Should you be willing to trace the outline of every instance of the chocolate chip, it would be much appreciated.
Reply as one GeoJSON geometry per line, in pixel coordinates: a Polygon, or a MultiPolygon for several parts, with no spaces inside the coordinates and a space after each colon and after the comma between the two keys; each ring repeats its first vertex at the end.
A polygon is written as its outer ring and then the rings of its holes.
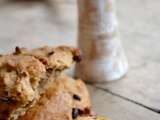
{"type": "Polygon", "coordinates": [[[9,99],[6,97],[0,97],[0,101],[3,102],[8,103],[9,99]]]}
{"type": "Polygon", "coordinates": [[[43,58],[39,58],[39,60],[43,63],[41,64],[47,65],[48,61],[47,60],[43,58]]]}
{"type": "Polygon", "coordinates": [[[79,62],[83,59],[82,58],[79,54],[79,56],[73,56],[73,60],[77,62],[79,62]]]}
{"type": "Polygon", "coordinates": [[[47,68],[47,72],[51,73],[53,70],[53,68],[47,68]]]}
{"type": "Polygon", "coordinates": [[[17,101],[9,97],[0,97],[0,102],[7,103],[7,104],[11,103],[12,104],[17,102],[17,101]]]}
{"type": "Polygon", "coordinates": [[[7,72],[12,72],[12,69],[11,68],[7,68],[7,72]]]}
{"type": "Polygon", "coordinates": [[[80,116],[84,114],[83,110],[79,109],[78,110],[80,116]]]}
{"type": "Polygon", "coordinates": [[[79,116],[80,109],[76,108],[73,108],[72,111],[72,118],[75,119],[79,116]]]}
{"type": "Polygon", "coordinates": [[[21,93],[19,92],[18,91],[17,96],[21,96],[21,93]]]}
{"type": "Polygon", "coordinates": [[[75,94],[73,95],[73,99],[80,101],[81,101],[81,97],[75,94]]]}
{"type": "Polygon", "coordinates": [[[27,73],[25,72],[23,72],[19,74],[21,75],[19,76],[23,77],[27,77],[27,73]]]}
{"type": "Polygon", "coordinates": [[[49,51],[48,56],[50,56],[54,54],[54,51],[50,52],[49,51]]]}
{"type": "Polygon", "coordinates": [[[91,113],[90,109],[86,107],[85,109],[84,107],[83,114],[87,115],[91,113]]]}
{"type": "Polygon", "coordinates": [[[16,55],[21,54],[21,49],[17,46],[16,46],[14,54],[16,55]]]}

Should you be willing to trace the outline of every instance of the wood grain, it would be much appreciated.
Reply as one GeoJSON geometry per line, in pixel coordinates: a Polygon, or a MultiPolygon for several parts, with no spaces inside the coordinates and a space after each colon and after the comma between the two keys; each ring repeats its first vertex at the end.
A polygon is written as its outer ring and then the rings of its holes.
{"type": "Polygon", "coordinates": [[[160,116],[160,115],[144,108],[140,106],[134,104],[125,100],[119,98],[110,94],[106,93],[106,92],[99,89],[95,88],[91,86],[89,86],[90,94],[91,92],[94,108],[98,114],[103,114],[101,115],[107,116],[112,120],[159,120],[160,116]]]}
{"type": "Polygon", "coordinates": [[[22,46],[26,47],[31,48],[47,45],[55,46],[58,45],[62,45],[62,44],[74,46],[76,45],[77,23],[77,10],[76,6],[75,1],[71,2],[71,0],[68,1],[63,3],[64,0],[58,1],[60,0],[49,0],[53,3],[46,4],[48,3],[42,2],[28,2],[30,3],[22,2],[16,2],[8,3],[0,5],[0,52],[7,52],[12,50],[17,46],[22,46]],[[54,8],[54,7],[56,3],[56,8],[54,8]],[[56,12],[55,9],[59,9],[56,12]]]}
{"type": "MultiPolygon", "coordinates": [[[[99,87],[110,90],[112,92],[130,100],[137,102],[153,109],[160,110],[160,96],[159,98],[160,90],[160,40],[159,42],[160,34],[159,28],[160,24],[160,11],[159,7],[160,1],[158,0],[154,0],[154,3],[150,0],[123,0],[119,1],[117,0],[117,9],[120,26],[121,38],[124,47],[130,64],[130,70],[127,76],[122,80],[114,83],[110,83],[105,85],[99,85],[99,87]]],[[[0,53],[7,52],[11,50],[16,46],[23,46],[31,48],[40,46],[45,45],[56,45],[65,44],[69,45],[76,46],[77,32],[77,15],[76,2],[70,2],[59,3],[59,17],[53,8],[48,8],[48,5],[39,2],[26,4],[20,3],[12,3],[4,4],[0,6],[0,53]]],[[[158,120],[159,115],[140,106],[132,102],[128,102],[128,100],[124,100],[99,90],[96,92],[92,89],[93,96],[93,102],[95,105],[95,110],[100,113],[107,115],[115,120],[158,120]]]]}
{"type": "Polygon", "coordinates": [[[132,1],[131,0],[132,4],[130,4],[125,0],[120,2],[119,1],[119,5],[118,10],[120,14],[121,31],[123,43],[124,43],[125,51],[129,60],[130,68],[130,70],[127,76],[120,81],[114,83],[110,83],[105,85],[98,85],[99,87],[107,89],[117,94],[125,97],[144,105],[154,109],[158,112],[160,111],[160,96],[159,98],[160,90],[160,55],[159,57],[160,51],[160,40],[159,42],[160,35],[160,31],[158,31],[158,26],[156,25],[160,25],[160,16],[158,16],[158,14],[159,8],[157,4],[160,4],[160,1],[152,2],[148,0],[147,0],[145,6],[141,7],[142,3],[141,2],[143,1],[132,1]],[[131,14],[130,15],[126,9],[130,10],[131,14]],[[156,16],[156,18],[154,19],[150,19],[154,16],[156,16]],[[132,23],[132,27],[128,27],[131,25],[132,23]],[[125,16],[128,15],[127,17],[125,16]]]}

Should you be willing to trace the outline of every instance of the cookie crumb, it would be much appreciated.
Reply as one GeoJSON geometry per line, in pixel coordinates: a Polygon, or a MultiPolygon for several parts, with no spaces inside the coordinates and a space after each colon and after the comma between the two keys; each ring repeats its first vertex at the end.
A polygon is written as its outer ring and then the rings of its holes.
{"type": "Polygon", "coordinates": [[[73,108],[72,111],[72,118],[75,119],[78,117],[79,113],[79,109],[77,108],[73,108]]]}
{"type": "Polygon", "coordinates": [[[54,54],[54,51],[52,51],[48,53],[48,56],[50,56],[54,54]]]}
{"type": "Polygon", "coordinates": [[[75,94],[73,95],[73,99],[80,101],[81,101],[81,97],[75,94]]]}

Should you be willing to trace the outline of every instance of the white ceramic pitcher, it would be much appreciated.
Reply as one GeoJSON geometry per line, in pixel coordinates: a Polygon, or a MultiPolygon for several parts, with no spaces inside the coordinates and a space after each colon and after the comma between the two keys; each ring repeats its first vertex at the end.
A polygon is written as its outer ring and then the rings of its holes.
{"type": "Polygon", "coordinates": [[[120,79],[121,77],[125,75],[128,69],[128,65],[123,49],[121,45],[119,36],[118,34],[117,21],[114,8],[114,0],[78,0],[79,26],[78,45],[81,50],[82,50],[83,55],[83,59],[80,63],[76,65],[76,76],[81,78],[88,82],[101,82],[112,81],[120,79]]]}

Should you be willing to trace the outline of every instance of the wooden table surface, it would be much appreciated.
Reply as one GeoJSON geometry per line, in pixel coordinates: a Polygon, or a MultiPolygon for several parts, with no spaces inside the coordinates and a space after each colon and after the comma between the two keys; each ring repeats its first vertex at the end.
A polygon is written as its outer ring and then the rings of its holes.
{"type": "MultiPolygon", "coordinates": [[[[117,9],[120,26],[121,39],[130,64],[130,70],[128,74],[121,80],[116,82],[98,85],[88,85],[92,97],[93,102],[95,111],[100,114],[108,117],[113,120],[160,120],[160,51],[160,28],[159,30],[160,22],[160,7],[159,9],[160,1],[158,0],[117,0],[117,9]]],[[[13,50],[15,46],[22,46],[32,48],[45,45],[49,45],[54,46],[64,44],[76,46],[77,32],[77,17],[76,0],[52,0],[52,3],[42,2],[10,2],[6,3],[2,1],[0,5],[0,52],[3,53],[13,50]]]]}

